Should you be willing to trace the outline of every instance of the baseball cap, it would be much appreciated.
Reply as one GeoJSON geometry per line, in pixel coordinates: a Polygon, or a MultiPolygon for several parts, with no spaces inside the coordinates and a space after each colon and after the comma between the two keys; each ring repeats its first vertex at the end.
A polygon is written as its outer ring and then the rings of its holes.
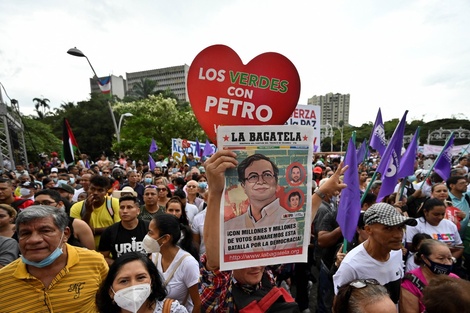
{"type": "Polygon", "coordinates": [[[364,221],[365,225],[369,225],[377,223],[387,226],[395,226],[403,224],[411,226],[417,226],[417,221],[413,218],[406,217],[401,215],[392,205],[385,203],[374,203],[364,214],[364,221]]]}
{"type": "Polygon", "coordinates": [[[56,174],[58,171],[59,170],[55,167],[53,168],[52,168],[50,172],[53,173],[55,172],[56,174]]]}
{"type": "Polygon", "coordinates": [[[56,187],[50,188],[53,189],[59,189],[64,191],[70,194],[74,194],[75,193],[75,189],[71,186],[67,184],[63,183],[61,183],[56,187]]]}
{"type": "Polygon", "coordinates": [[[37,187],[38,187],[36,183],[28,181],[25,182],[21,184],[20,183],[20,187],[28,188],[32,188],[37,189],[37,187]]]}
{"type": "Polygon", "coordinates": [[[323,171],[321,167],[317,166],[316,166],[313,171],[315,173],[321,174],[323,171]]]}

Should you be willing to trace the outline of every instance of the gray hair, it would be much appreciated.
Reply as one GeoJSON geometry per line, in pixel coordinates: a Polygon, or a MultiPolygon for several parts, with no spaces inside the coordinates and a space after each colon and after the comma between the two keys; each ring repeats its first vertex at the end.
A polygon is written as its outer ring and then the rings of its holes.
{"type": "Polygon", "coordinates": [[[390,298],[389,294],[386,288],[381,285],[367,284],[367,286],[363,288],[357,289],[355,287],[349,286],[349,283],[340,287],[338,291],[337,298],[333,307],[333,312],[338,313],[344,312],[355,313],[363,313],[366,306],[377,301],[379,301],[384,298],[390,298]],[[348,302],[347,295],[349,289],[349,300],[348,302]]]}
{"type": "Polygon", "coordinates": [[[32,205],[25,209],[19,213],[16,219],[16,229],[19,233],[21,224],[26,224],[32,221],[39,219],[45,218],[52,217],[55,225],[63,232],[68,225],[69,217],[64,209],[59,209],[51,206],[39,205],[32,205]]]}

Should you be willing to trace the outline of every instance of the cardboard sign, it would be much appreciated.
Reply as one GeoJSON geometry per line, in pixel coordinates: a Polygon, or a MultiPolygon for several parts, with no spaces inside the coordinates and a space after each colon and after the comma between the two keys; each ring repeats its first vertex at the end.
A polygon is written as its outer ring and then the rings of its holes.
{"type": "Polygon", "coordinates": [[[211,141],[216,143],[216,130],[219,125],[283,125],[291,115],[297,104],[300,93],[300,77],[293,63],[281,54],[271,52],[260,54],[244,66],[238,54],[229,47],[222,45],[214,45],[205,49],[198,54],[192,63],[188,73],[187,86],[190,102],[197,119],[211,141]]]}

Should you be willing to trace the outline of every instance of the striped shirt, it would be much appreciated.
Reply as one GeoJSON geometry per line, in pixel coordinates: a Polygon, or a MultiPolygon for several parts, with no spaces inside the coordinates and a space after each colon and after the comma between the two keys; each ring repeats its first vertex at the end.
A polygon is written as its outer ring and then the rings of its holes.
{"type": "Polygon", "coordinates": [[[102,282],[106,277],[108,270],[108,265],[100,253],[67,244],[67,264],[55,277],[46,289],[40,280],[30,274],[21,259],[16,260],[0,270],[0,312],[4,313],[23,312],[38,312],[52,313],[65,312],[69,313],[78,312],[98,312],[95,303],[95,296],[102,282]]]}

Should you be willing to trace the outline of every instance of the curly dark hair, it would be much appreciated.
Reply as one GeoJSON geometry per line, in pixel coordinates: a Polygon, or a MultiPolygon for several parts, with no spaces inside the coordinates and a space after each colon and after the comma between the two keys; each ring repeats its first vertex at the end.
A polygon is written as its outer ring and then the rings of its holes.
{"type": "Polygon", "coordinates": [[[167,292],[163,284],[162,279],[155,264],[150,259],[140,252],[129,252],[122,255],[114,261],[114,263],[110,266],[108,274],[96,295],[96,303],[100,313],[118,312],[122,309],[110,298],[109,292],[115,278],[120,269],[127,263],[138,260],[138,261],[142,262],[147,269],[151,280],[151,292],[147,300],[149,308],[155,304],[157,300],[162,301],[167,296],[167,292]]]}

